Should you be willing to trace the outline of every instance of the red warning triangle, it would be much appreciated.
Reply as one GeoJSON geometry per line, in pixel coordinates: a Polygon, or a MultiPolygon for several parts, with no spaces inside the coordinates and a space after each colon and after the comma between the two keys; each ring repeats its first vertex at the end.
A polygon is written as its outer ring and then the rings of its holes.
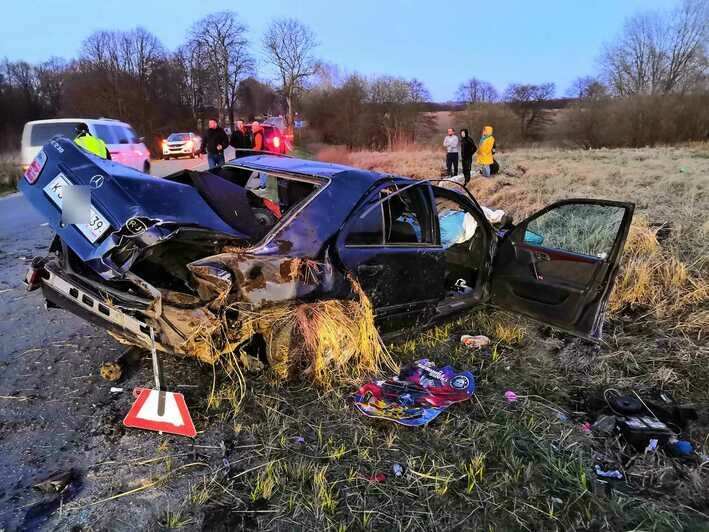
{"type": "Polygon", "coordinates": [[[183,395],[179,393],[159,391],[154,389],[136,388],[133,393],[137,398],[123,422],[126,427],[137,428],[185,436],[194,438],[197,432],[192,420],[183,395]],[[160,394],[164,394],[161,406],[160,394]]]}

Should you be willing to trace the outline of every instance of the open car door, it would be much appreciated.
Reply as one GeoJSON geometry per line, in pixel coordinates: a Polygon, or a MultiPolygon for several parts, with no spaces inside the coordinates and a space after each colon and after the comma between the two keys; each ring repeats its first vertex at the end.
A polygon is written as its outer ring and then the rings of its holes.
{"type": "Polygon", "coordinates": [[[552,204],[522,222],[501,239],[493,264],[491,296],[492,303],[503,309],[523,314],[576,335],[595,340],[601,337],[603,314],[618,268],[619,258],[628,233],[635,204],[601,200],[571,199],[552,204]]]}

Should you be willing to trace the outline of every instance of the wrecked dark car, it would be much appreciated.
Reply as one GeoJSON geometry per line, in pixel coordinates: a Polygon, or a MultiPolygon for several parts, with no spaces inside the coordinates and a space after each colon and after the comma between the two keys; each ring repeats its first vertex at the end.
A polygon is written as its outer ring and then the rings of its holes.
{"type": "MultiPolygon", "coordinates": [[[[356,298],[354,285],[369,298],[379,331],[387,333],[429,324],[485,303],[528,316],[574,334],[593,339],[600,337],[603,314],[633,214],[633,204],[605,200],[571,199],[552,204],[514,226],[494,227],[480,205],[466,190],[444,180],[420,181],[332,164],[275,155],[250,154],[208,171],[181,171],[161,180],[84,152],[67,139],[56,137],[45,146],[20,183],[20,190],[56,232],[48,256],[35,259],[27,277],[28,288],[41,288],[48,302],[102,326],[124,343],[214,361],[214,353],[232,350],[244,339],[244,331],[230,335],[247,316],[295,302],[300,304],[356,298]],[[90,220],[87,225],[62,223],[62,188],[71,185],[90,186],[90,220]]],[[[267,336],[266,344],[279,336],[252,327],[251,334],[267,336]]]]}

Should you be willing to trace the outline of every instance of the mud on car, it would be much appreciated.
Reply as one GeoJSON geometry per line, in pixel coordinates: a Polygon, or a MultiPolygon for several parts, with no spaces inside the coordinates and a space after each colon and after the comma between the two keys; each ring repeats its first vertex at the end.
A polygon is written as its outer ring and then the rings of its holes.
{"type": "Polygon", "coordinates": [[[377,327],[386,334],[451,317],[485,303],[524,315],[591,340],[600,337],[603,314],[633,214],[633,204],[606,200],[570,199],[552,204],[517,224],[501,228],[490,224],[477,200],[464,189],[442,180],[415,180],[338,165],[275,155],[251,154],[207,171],[184,170],[160,180],[96,157],[58,136],[46,144],[21,181],[20,190],[56,233],[47,256],[35,258],[27,275],[28,289],[40,288],[49,305],[61,307],[103,327],[124,343],[211,360],[215,350],[231,349],[229,333],[248,313],[263,312],[283,304],[354,299],[354,281],[372,303],[377,327]],[[90,187],[90,220],[86,225],[61,223],[63,190],[74,185],[90,187]]]}

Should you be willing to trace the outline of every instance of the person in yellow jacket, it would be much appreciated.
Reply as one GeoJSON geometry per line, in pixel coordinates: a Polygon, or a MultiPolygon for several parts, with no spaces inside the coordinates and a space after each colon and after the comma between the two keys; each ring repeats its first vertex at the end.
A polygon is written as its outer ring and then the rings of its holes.
{"type": "Polygon", "coordinates": [[[493,136],[493,127],[488,125],[483,127],[477,151],[476,160],[476,164],[480,165],[481,174],[486,177],[490,177],[491,173],[491,166],[494,160],[493,157],[495,140],[493,136]]]}
{"type": "Polygon", "coordinates": [[[85,123],[81,123],[76,126],[75,130],[76,136],[74,140],[75,143],[87,151],[104,159],[111,160],[110,153],[107,148],[105,142],[101,139],[90,134],[88,127],[85,123]]]}

